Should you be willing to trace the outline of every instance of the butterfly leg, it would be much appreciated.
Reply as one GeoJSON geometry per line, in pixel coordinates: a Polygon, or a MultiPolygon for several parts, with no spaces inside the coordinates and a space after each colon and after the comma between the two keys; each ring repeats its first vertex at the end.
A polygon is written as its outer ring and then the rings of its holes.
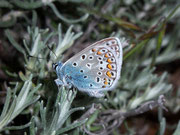
{"type": "Polygon", "coordinates": [[[88,91],[87,93],[91,96],[99,98],[102,97],[104,97],[104,93],[96,91],[88,91]]]}
{"type": "Polygon", "coordinates": [[[63,83],[60,79],[56,79],[55,82],[57,86],[59,86],[63,85],[63,83]]]}

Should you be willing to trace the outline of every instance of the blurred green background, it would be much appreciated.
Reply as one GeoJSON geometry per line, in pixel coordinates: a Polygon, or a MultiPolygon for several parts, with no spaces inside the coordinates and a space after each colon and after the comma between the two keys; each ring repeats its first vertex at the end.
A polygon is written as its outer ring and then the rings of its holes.
{"type": "MultiPolygon", "coordinates": [[[[162,107],[154,107],[140,114],[135,114],[128,117],[120,124],[116,124],[112,127],[113,120],[103,126],[112,130],[109,134],[119,135],[180,135],[180,34],[180,1],[176,0],[1,0],[0,3],[0,114],[0,134],[5,135],[7,134],[20,135],[24,134],[37,135],[41,134],[46,135],[71,134],[75,135],[84,134],[99,134],[104,130],[100,120],[107,119],[117,112],[127,113],[135,110],[145,103],[157,100],[160,95],[164,95],[166,100],[165,105],[168,111],[163,110],[162,107]],[[105,98],[97,99],[89,96],[76,90],[69,90],[66,88],[57,88],[54,81],[57,77],[52,68],[52,62],[65,61],[94,42],[112,36],[120,38],[124,38],[129,42],[129,46],[123,49],[123,65],[121,73],[121,78],[118,83],[118,87],[114,90],[106,93],[105,98]],[[92,105],[95,102],[95,109],[92,114],[84,115],[92,105]],[[105,112],[109,114],[102,117],[105,112]],[[57,56],[55,58],[54,52],[57,56]]],[[[109,133],[105,132],[103,134],[109,133]]]]}

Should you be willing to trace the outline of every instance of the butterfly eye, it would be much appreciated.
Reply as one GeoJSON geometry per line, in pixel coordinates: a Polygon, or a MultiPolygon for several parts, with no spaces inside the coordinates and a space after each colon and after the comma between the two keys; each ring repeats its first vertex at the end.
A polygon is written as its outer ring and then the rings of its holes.
{"type": "Polygon", "coordinates": [[[58,65],[57,63],[53,63],[52,66],[55,71],[58,65]]]}
{"type": "Polygon", "coordinates": [[[90,84],[88,85],[91,87],[94,85],[90,84]]]}
{"type": "Polygon", "coordinates": [[[72,64],[74,67],[77,67],[78,64],[75,62],[72,64]]]}

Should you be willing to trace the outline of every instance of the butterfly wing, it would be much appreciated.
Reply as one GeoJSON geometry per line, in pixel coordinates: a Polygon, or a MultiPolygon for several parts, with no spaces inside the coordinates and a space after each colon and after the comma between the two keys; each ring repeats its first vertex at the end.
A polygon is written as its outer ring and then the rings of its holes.
{"type": "Polygon", "coordinates": [[[123,58],[122,51],[122,47],[121,43],[118,38],[112,37],[111,38],[107,38],[97,42],[91,45],[80,52],[71,58],[66,62],[64,64],[62,68],[62,72],[64,73],[64,76],[68,76],[68,80],[65,81],[67,81],[77,88],[82,91],[90,92],[95,91],[97,92],[109,90],[113,89],[117,82],[120,77],[120,74],[122,62],[122,56],[123,58]]]}

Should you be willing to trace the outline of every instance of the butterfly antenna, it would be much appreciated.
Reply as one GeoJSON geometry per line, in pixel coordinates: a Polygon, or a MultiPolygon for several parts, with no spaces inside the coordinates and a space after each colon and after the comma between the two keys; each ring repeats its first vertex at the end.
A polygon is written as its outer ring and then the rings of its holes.
{"type": "Polygon", "coordinates": [[[47,45],[48,49],[53,53],[56,58],[58,58],[54,51],[52,49],[49,45],[47,45]]]}
{"type": "Polygon", "coordinates": [[[32,58],[41,59],[45,59],[47,58],[42,58],[34,56],[28,55],[27,56],[28,58],[32,58]]]}

